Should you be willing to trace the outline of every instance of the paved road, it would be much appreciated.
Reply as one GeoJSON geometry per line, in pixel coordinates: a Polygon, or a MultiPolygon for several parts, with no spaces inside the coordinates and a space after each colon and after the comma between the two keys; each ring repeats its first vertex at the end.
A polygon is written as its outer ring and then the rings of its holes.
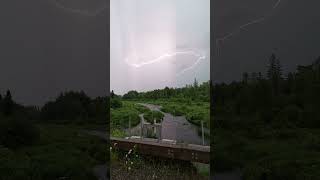
{"type": "Polygon", "coordinates": [[[214,174],[211,178],[211,180],[242,180],[241,175],[241,171],[239,170],[235,170],[233,171],[222,173],[218,173],[214,174]]]}
{"type": "MultiPolygon", "coordinates": [[[[92,168],[94,176],[96,176],[98,180],[110,180],[108,179],[110,172],[109,174],[109,169],[107,165],[105,164],[101,164],[103,165],[97,165],[92,168]]],[[[98,137],[103,140],[108,141],[110,140],[109,136],[106,133],[106,132],[95,130],[84,130],[83,133],[94,136],[98,137]]]]}

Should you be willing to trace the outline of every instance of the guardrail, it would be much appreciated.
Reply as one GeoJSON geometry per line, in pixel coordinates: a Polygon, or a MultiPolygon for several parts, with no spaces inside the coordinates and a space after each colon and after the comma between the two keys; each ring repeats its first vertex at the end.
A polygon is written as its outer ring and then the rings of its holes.
{"type": "Polygon", "coordinates": [[[120,138],[110,137],[112,149],[113,148],[119,149],[123,150],[128,151],[136,146],[136,150],[141,154],[162,157],[172,159],[176,159],[188,161],[204,163],[209,164],[210,162],[210,146],[205,146],[192,144],[176,143],[177,142],[162,139],[162,140],[147,138],[120,138]]]}

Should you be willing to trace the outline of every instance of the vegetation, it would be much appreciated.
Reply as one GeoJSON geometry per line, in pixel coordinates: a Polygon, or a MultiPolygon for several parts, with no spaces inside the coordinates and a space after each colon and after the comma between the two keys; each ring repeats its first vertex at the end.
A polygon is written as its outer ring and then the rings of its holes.
{"type": "Polygon", "coordinates": [[[166,112],[172,114],[176,116],[186,116],[187,120],[195,125],[200,126],[202,120],[205,127],[210,128],[210,107],[209,103],[210,97],[210,86],[209,82],[205,82],[199,85],[196,79],[192,85],[187,85],[182,88],[169,88],[159,89],[151,91],[145,92],[130,91],[121,97],[114,95],[117,98],[121,98],[126,101],[137,102],[143,102],[160,105],[162,106],[161,111],[166,112]]]}
{"type": "Polygon", "coordinates": [[[181,88],[172,88],[166,87],[163,89],[158,89],[151,91],[145,92],[129,91],[128,93],[124,94],[122,98],[125,100],[136,100],[141,101],[160,100],[164,100],[168,101],[173,100],[184,102],[199,101],[205,102],[209,102],[210,100],[209,90],[210,90],[209,82],[205,82],[200,85],[198,83],[196,79],[195,80],[193,84],[194,85],[186,85],[185,87],[181,88]]]}
{"type": "Polygon", "coordinates": [[[105,144],[95,137],[91,137],[86,134],[80,133],[81,128],[76,126],[54,125],[38,125],[40,137],[37,143],[36,143],[31,146],[24,146],[17,149],[11,149],[4,146],[0,146],[0,169],[1,179],[30,179],[39,180],[46,179],[51,180],[60,179],[64,177],[68,179],[77,179],[81,180],[96,179],[93,175],[92,168],[96,165],[105,163],[107,161],[106,146],[105,144]]]}
{"type": "Polygon", "coordinates": [[[127,152],[122,151],[118,149],[111,149],[111,175],[112,179],[175,179],[179,180],[206,179],[208,174],[203,173],[204,175],[199,174],[193,164],[189,162],[181,161],[174,161],[167,159],[163,159],[155,157],[149,156],[142,156],[137,152],[135,148],[132,149],[127,152]]]}
{"type": "MultiPolygon", "coordinates": [[[[186,116],[187,120],[199,126],[201,125],[201,120],[208,129],[210,125],[209,110],[209,81],[198,86],[198,82],[195,80],[194,84],[181,88],[167,88],[146,92],[130,91],[122,96],[114,94],[111,90],[111,102],[118,102],[114,104],[122,104],[122,106],[113,106],[111,109],[111,135],[115,137],[126,137],[125,128],[128,128],[129,116],[131,119],[131,125],[132,127],[140,123],[139,114],[143,114],[145,120],[150,123],[154,123],[153,119],[156,119],[156,123],[160,123],[164,117],[163,112],[174,114],[176,116],[186,116]],[[161,111],[151,110],[138,103],[145,103],[158,105],[162,106],[161,111]]],[[[185,162],[174,160],[166,160],[154,157],[145,156],[141,156],[135,151],[124,152],[112,149],[111,154],[111,177],[115,179],[128,179],[129,176],[132,179],[139,179],[143,178],[150,179],[162,179],[166,178],[171,179],[207,179],[209,175],[207,166],[204,167],[200,165],[196,166],[189,162],[185,162]]],[[[155,138],[155,133],[147,134],[147,137],[155,138]]],[[[207,138],[210,135],[206,134],[207,138]]]]}
{"type": "Polygon", "coordinates": [[[61,93],[55,101],[46,103],[41,110],[41,119],[49,121],[56,123],[60,122],[63,123],[76,123],[74,122],[83,123],[97,123],[106,124],[106,118],[107,110],[106,108],[108,100],[107,98],[97,97],[99,98],[92,99],[83,92],[74,92],[70,91],[72,92],[61,93]]]}
{"type": "Polygon", "coordinates": [[[114,109],[115,108],[111,108],[111,125],[110,123],[111,129],[119,129],[123,130],[127,128],[129,128],[129,121],[130,119],[131,127],[138,125],[140,123],[140,119],[139,115],[142,110],[143,112],[143,109],[139,106],[134,103],[125,101],[123,102],[122,103],[122,107],[114,109]]]}
{"type": "Polygon", "coordinates": [[[243,169],[244,179],[271,179],[275,180],[292,179],[318,179],[320,163],[316,157],[320,157],[320,150],[318,146],[320,141],[320,116],[319,112],[320,104],[319,88],[320,76],[320,57],[313,64],[306,66],[298,66],[296,71],[283,75],[281,64],[279,59],[273,54],[270,58],[267,72],[265,76],[261,73],[244,73],[241,82],[233,82],[229,84],[221,83],[213,85],[212,89],[214,124],[212,145],[215,149],[212,161],[213,170],[217,172],[238,168],[243,169]]]}
{"type": "Polygon", "coordinates": [[[19,118],[5,117],[1,117],[0,120],[0,145],[2,145],[6,147],[15,149],[20,147],[34,144],[39,138],[39,132],[38,127],[37,127],[26,119],[19,118]]]}
{"type": "Polygon", "coordinates": [[[210,107],[209,102],[200,102],[202,101],[195,102],[183,101],[178,101],[162,102],[156,103],[162,106],[161,110],[168,113],[172,114],[176,116],[180,116],[184,115],[188,121],[198,126],[201,126],[201,121],[203,121],[204,127],[208,128],[209,130],[210,126],[210,107]]]}
{"type": "Polygon", "coordinates": [[[106,109],[107,103],[107,98],[99,98],[91,99],[82,92],[70,92],[62,93],[55,101],[49,102],[41,108],[32,106],[28,107],[20,105],[13,101],[10,91],[7,91],[5,97],[0,99],[0,169],[1,179],[33,179],[37,180],[48,179],[80,179],[78,180],[96,179],[93,175],[92,168],[97,165],[106,163],[108,159],[107,145],[99,139],[86,133],[87,130],[98,129],[102,127],[105,132],[107,122],[106,117],[108,113],[106,109]]]}
{"type": "Polygon", "coordinates": [[[152,124],[154,124],[154,118],[156,121],[156,123],[161,123],[164,116],[161,112],[157,111],[148,111],[148,112],[144,114],[144,117],[146,121],[152,124]]]}

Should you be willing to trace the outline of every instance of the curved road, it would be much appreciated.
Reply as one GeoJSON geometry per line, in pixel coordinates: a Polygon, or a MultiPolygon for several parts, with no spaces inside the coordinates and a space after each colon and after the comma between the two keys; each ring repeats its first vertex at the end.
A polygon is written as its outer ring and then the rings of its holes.
{"type": "MultiPolygon", "coordinates": [[[[161,110],[161,106],[151,104],[139,103],[137,103],[144,106],[150,109],[150,110],[159,111],[163,113],[164,117],[162,123],[162,128],[161,132],[162,136],[162,139],[166,139],[175,140],[178,142],[183,143],[198,144],[202,144],[202,140],[201,136],[198,135],[198,129],[200,128],[188,122],[184,116],[174,116],[168,113],[162,112],[161,110]]],[[[140,136],[140,123],[138,126],[134,127],[131,129],[134,134],[138,135],[137,133],[138,131],[140,136]]],[[[210,141],[206,140],[205,139],[205,144],[208,145],[210,141]]],[[[140,117],[143,118],[143,116],[141,113],[140,117]]]]}

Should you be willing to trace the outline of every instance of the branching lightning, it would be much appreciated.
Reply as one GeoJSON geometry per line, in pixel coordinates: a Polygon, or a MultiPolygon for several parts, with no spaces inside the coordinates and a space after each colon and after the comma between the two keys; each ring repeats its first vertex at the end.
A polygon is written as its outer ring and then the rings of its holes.
{"type": "Polygon", "coordinates": [[[81,15],[90,17],[94,17],[100,14],[101,13],[106,10],[107,6],[107,5],[104,6],[95,10],[96,11],[91,12],[87,10],[76,9],[68,7],[66,7],[62,4],[60,3],[56,0],[51,0],[51,2],[53,2],[56,7],[70,13],[80,14],[81,15]]]}
{"type": "Polygon", "coordinates": [[[139,63],[131,63],[129,62],[129,58],[126,58],[125,61],[128,65],[134,67],[134,68],[138,68],[143,67],[143,66],[152,64],[163,61],[170,60],[170,59],[173,60],[172,56],[173,57],[179,55],[190,55],[196,57],[197,59],[192,65],[179,71],[176,75],[179,76],[185,72],[194,68],[200,61],[205,59],[206,57],[206,56],[201,54],[194,51],[188,50],[190,51],[179,51],[171,53],[167,53],[160,56],[154,59],[147,61],[139,63]]]}
{"type": "MultiPolygon", "coordinates": [[[[150,65],[159,62],[168,60],[173,59],[172,57],[180,55],[188,55],[193,56],[198,59],[190,66],[181,70],[182,71],[177,72],[176,75],[179,76],[188,71],[192,69],[197,65],[203,60],[207,57],[206,56],[192,50],[187,50],[189,51],[179,51],[171,53],[167,53],[160,56],[154,59],[147,61],[139,63],[130,63],[128,58],[125,59],[126,64],[135,68],[140,68],[146,65],[150,65]]],[[[94,10],[96,11],[91,12],[87,10],[84,10],[67,7],[60,3],[56,0],[51,0],[57,8],[61,9],[67,12],[72,13],[83,15],[83,16],[94,17],[106,10],[107,6],[108,5],[106,5],[101,8],[94,10]]]]}
{"type": "MultiPolygon", "coordinates": [[[[229,39],[238,33],[239,33],[243,30],[244,30],[249,26],[251,25],[260,23],[264,21],[268,18],[268,15],[266,15],[262,17],[251,21],[238,27],[236,30],[222,37],[217,38],[216,40],[217,56],[220,56],[220,46],[225,40],[229,39]]],[[[281,0],[278,0],[273,6],[273,7],[270,14],[278,7],[281,2],[281,0]]]]}

